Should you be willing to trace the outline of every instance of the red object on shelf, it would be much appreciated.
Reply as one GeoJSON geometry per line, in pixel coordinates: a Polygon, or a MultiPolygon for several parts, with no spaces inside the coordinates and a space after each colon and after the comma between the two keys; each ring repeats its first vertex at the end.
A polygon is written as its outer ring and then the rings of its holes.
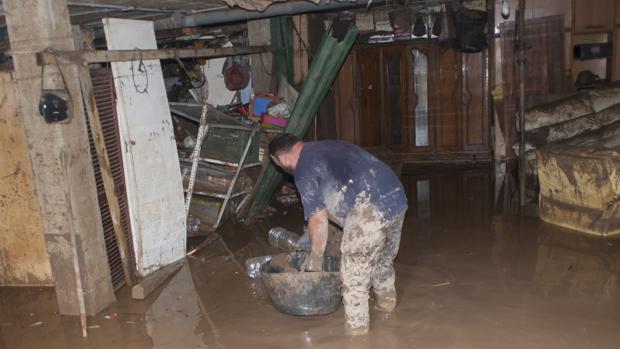
{"type": "Polygon", "coordinates": [[[264,115],[263,118],[263,126],[267,126],[271,125],[283,128],[285,127],[289,119],[285,118],[276,117],[268,115],[264,115]]]}

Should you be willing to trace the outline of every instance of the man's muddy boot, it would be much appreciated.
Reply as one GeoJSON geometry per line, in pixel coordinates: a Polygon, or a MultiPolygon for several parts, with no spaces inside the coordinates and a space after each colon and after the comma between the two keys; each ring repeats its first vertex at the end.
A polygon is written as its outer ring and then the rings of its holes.
{"type": "Polygon", "coordinates": [[[369,325],[367,325],[359,327],[352,327],[347,323],[345,321],[345,334],[349,336],[355,336],[368,334],[369,330],[369,325]]]}
{"type": "Polygon", "coordinates": [[[382,290],[374,290],[375,308],[378,310],[385,312],[391,312],[395,309],[397,301],[396,296],[396,292],[394,288],[389,288],[382,290]]]}

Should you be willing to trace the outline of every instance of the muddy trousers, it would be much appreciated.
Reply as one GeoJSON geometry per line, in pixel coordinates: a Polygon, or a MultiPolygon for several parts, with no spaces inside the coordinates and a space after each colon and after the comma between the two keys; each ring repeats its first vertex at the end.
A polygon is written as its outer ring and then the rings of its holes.
{"type": "Polygon", "coordinates": [[[406,210],[390,220],[382,221],[380,214],[373,206],[365,205],[361,207],[354,207],[345,221],[341,249],[341,273],[343,284],[343,300],[347,325],[351,329],[363,328],[369,325],[369,296],[370,286],[377,293],[394,290],[395,276],[393,262],[398,252],[403,222],[406,210]]]}

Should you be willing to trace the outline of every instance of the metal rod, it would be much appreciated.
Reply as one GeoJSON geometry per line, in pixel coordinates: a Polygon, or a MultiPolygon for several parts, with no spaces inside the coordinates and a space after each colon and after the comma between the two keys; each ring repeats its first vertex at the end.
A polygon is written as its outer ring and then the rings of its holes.
{"type": "Polygon", "coordinates": [[[342,2],[334,1],[329,2],[324,0],[317,4],[310,1],[301,1],[279,2],[273,4],[265,9],[265,11],[250,11],[239,8],[226,9],[219,11],[202,12],[180,17],[169,18],[158,20],[154,22],[156,31],[170,29],[229,23],[246,21],[256,19],[275,17],[277,16],[326,11],[333,11],[360,8],[366,7],[370,0],[358,0],[355,2],[346,1],[342,2]]]}
{"type": "MultiPolygon", "coordinates": [[[[367,7],[371,5],[378,6],[387,2],[387,0],[365,0],[337,1],[321,0],[317,4],[310,1],[298,1],[276,2],[269,6],[263,11],[251,11],[240,8],[227,8],[217,11],[209,9],[197,11],[196,13],[174,18],[168,18],[155,21],[155,30],[175,29],[179,28],[230,23],[281,16],[285,15],[289,16],[298,14],[331,11],[340,11],[367,7]]],[[[409,5],[437,6],[448,3],[460,3],[461,0],[410,0],[409,5]]]]}
{"type": "Polygon", "coordinates": [[[196,144],[193,152],[191,156],[192,158],[192,165],[189,179],[188,184],[187,194],[185,204],[185,219],[187,220],[191,203],[192,195],[194,187],[197,171],[200,154],[204,137],[209,128],[206,122],[208,107],[206,103],[203,106],[201,115],[200,124],[197,136],[196,144]]]}
{"type": "Polygon", "coordinates": [[[248,131],[251,130],[251,127],[243,126],[232,125],[220,124],[210,124],[211,127],[216,128],[227,129],[244,130],[248,131]]]}
{"type": "MultiPolygon", "coordinates": [[[[203,196],[221,199],[225,199],[226,198],[226,194],[222,194],[207,192],[201,192],[195,191],[194,190],[193,195],[203,196]]],[[[230,198],[235,198],[245,194],[247,193],[245,190],[232,194],[230,198]]]]}
{"type": "Polygon", "coordinates": [[[517,37],[518,35],[517,47],[518,51],[517,56],[519,68],[519,122],[520,128],[519,151],[519,198],[520,206],[524,207],[526,199],[526,169],[525,134],[525,117],[524,113],[525,105],[525,53],[524,30],[525,21],[524,17],[525,9],[525,0],[519,0],[517,15],[517,37]]]}
{"type": "Polygon", "coordinates": [[[70,17],[82,16],[96,14],[114,12],[118,12],[119,10],[103,8],[103,9],[90,10],[88,11],[74,13],[70,13],[70,17]]]}
{"type": "Polygon", "coordinates": [[[251,146],[253,137],[256,132],[256,128],[253,128],[243,154],[239,162],[237,169],[229,187],[227,193],[226,198],[225,198],[219,213],[218,218],[214,226],[214,229],[218,227],[220,223],[230,198],[236,182],[239,176],[241,170],[243,169],[245,160],[251,146]]]}
{"type": "MultiPolygon", "coordinates": [[[[206,163],[219,165],[223,165],[231,167],[237,167],[240,165],[237,163],[229,162],[215,159],[203,158],[199,158],[199,160],[206,163]]],[[[262,165],[262,163],[260,162],[254,162],[256,163],[252,163],[244,165],[243,167],[246,168],[254,167],[262,165]]],[[[189,162],[191,162],[191,159],[181,158],[180,157],[180,161],[189,162]]]]}
{"type": "Polygon", "coordinates": [[[154,8],[139,7],[128,5],[103,4],[97,3],[92,3],[72,2],[70,1],[66,4],[70,6],[81,7],[100,8],[120,10],[123,11],[134,11],[147,12],[170,13],[185,13],[182,11],[168,10],[164,9],[154,8]]]}

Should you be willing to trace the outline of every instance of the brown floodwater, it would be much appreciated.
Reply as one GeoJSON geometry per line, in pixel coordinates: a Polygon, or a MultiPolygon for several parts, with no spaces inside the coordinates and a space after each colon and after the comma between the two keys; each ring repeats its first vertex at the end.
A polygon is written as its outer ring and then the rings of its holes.
{"type": "Polygon", "coordinates": [[[493,215],[496,198],[492,183],[492,174],[487,167],[454,167],[415,170],[403,177],[410,206],[396,263],[399,303],[392,315],[371,311],[371,329],[369,335],[353,338],[345,337],[342,305],[334,314],[317,317],[293,317],[277,312],[266,297],[259,281],[246,277],[243,265],[246,258],[272,252],[265,239],[268,228],[278,225],[299,231],[302,217],[299,208],[292,207],[253,225],[229,224],[221,229],[222,239],[193,255],[181,270],[145,301],[132,301],[126,288],[117,293],[118,302],[89,320],[88,339],[81,338],[79,318],[59,316],[53,288],[0,288],[0,348],[304,348],[620,348],[620,295],[619,291],[620,241],[586,236],[546,225],[533,218],[513,218],[509,227],[501,215],[493,215]]]}

